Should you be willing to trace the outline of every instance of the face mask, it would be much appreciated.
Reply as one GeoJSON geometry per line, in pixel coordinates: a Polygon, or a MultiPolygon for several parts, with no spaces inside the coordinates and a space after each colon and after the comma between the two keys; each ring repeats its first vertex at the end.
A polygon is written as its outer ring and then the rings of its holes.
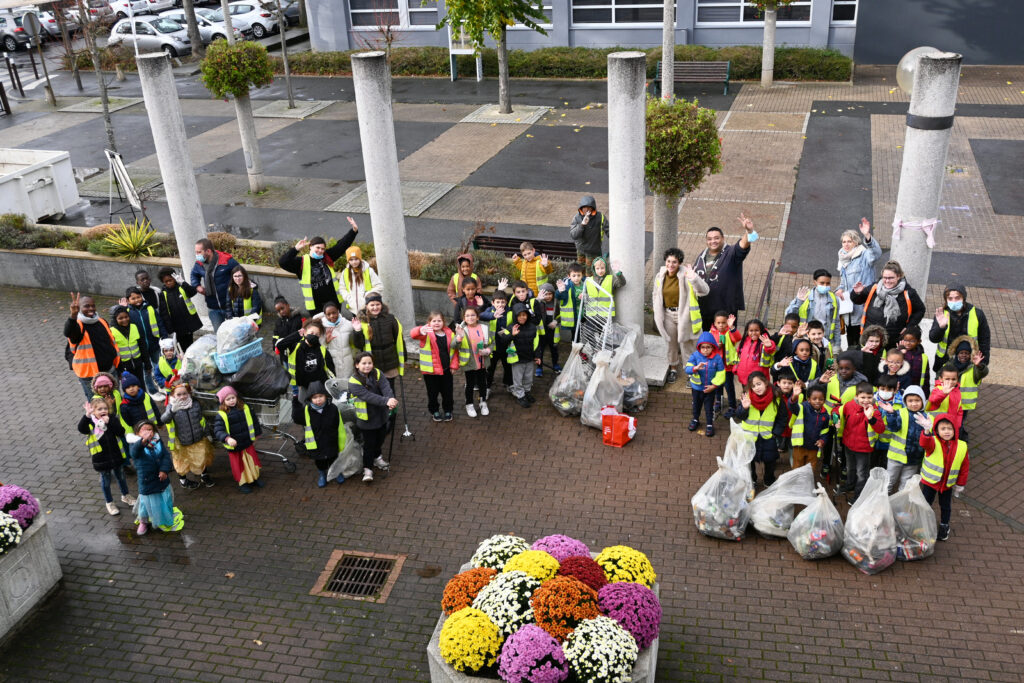
{"type": "Polygon", "coordinates": [[[304,338],[307,344],[314,346],[319,344],[319,339],[318,335],[314,334],[307,334],[304,338]]]}
{"type": "Polygon", "coordinates": [[[959,312],[962,308],[964,303],[961,299],[956,301],[947,301],[947,306],[951,311],[955,312],[959,312]]]}
{"type": "Polygon", "coordinates": [[[826,294],[830,291],[830,287],[827,285],[817,285],[816,287],[816,291],[820,294],[826,294]]]}
{"type": "Polygon", "coordinates": [[[888,401],[893,398],[893,391],[883,391],[879,390],[878,393],[878,397],[883,400],[888,401]]]}
{"type": "Polygon", "coordinates": [[[752,243],[756,242],[759,238],[759,234],[755,231],[751,231],[747,236],[748,242],[752,243]]]}
{"type": "Polygon", "coordinates": [[[200,263],[204,263],[205,261],[205,256],[202,254],[197,254],[195,257],[196,262],[200,263]]]}
{"type": "Polygon", "coordinates": [[[156,434],[151,438],[150,442],[153,444],[156,444],[160,442],[160,438],[158,434],[156,434]]]}
{"type": "Polygon", "coordinates": [[[315,260],[320,260],[324,258],[324,255],[321,253],[310,252],[310,256],[315,260]]]}

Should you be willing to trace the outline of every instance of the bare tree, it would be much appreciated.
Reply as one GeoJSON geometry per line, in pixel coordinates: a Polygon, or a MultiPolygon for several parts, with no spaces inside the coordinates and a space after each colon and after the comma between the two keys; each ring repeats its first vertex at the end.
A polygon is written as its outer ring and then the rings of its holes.
{"type": "Polygon", "coordinates": [[[385,0],[374,0],[374,8],[373,15],[375,24],[373,32],[357,34],[357,39],[367,50],[381,50],[385,52],[387,63],[391,64],[392,47],[401,39],[400,26],[400,18],[396,7],[385,0]]]}
{"type": "Polygon", "coordinates": [[[109,101],[106,82],[103,75],[100,53],[96,44],[96,34],[101,27],[97,22],[93,21],[84,4],[83,0],[77,0],[79,19],[86,45],[90,53],[99,89],[103,117],[109,149],[116,152],[117,148],[109,106],[109,101]]]}

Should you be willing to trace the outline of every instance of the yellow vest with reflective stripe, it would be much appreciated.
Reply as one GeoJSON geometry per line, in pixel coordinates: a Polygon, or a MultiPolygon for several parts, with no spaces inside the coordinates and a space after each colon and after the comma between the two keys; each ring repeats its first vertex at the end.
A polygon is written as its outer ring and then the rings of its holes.
{"type": "MultiPolygon", "coordinates": [[[[102,445],[99,440],[94,434],[90,433],[85,441],[91,455],[99,454],[102,450],[102,445]]],[[[118,449],[123,459],[127,459],[123,443],[121,439],[116,439],[118,449]]]]}
{"type": "MultiPolygon", "coordinates": [[[[514,338],[510,336],[510,339],[507,351],[507,359],[510,364],[514,364],[520,362],[519,356],[514,343],[514,338]]],[[[538,327],[533,338],[533,343],[532,347],[535,352],[539,345],[540,331],[538,327]]],[[[533,358],[529,360],[532,362],[533,358]]]]}
{"type": "MultiPolygon", "coordinates": [[[[436,346],[435,332],[431,331],[423,336],[424,343],[419,347],[419,367],[421,372],[425,374],[434,374],[433,359],[433,350],[436,346]]],[[[446,341],[448,346],[449,358],[456,358],[460,366],[463,364],[462,354],[460,345],[454,343],[455,336],[449,328],[443,328],[446,341]]],[[[441,375],[446,368],[442,368],[441,375]]]]}
{"type": "Polygon", "coordinates": [[[974,379],[974,367],[973,363],[959,378],[961,395],[961,406],[964,411],[968,411],[975,410],[977,406],[979,391],[978,383],[974,379]]]}
{"type": "MultiPolygon", "coordinates": [[[[405,363],[404,332],[401,323],[395,319],[398,326],[398,333],[396,341],[396,350],[399,362],[399,375],[404,377],[405,363]]],[[[365,322],[361,322],[360,327],[364,339],[363,350],[368,353],[373,353],[369,333],[369,325],[365,322]]],[[[357,348],[354,343],[349,344],[354,348],[357,348]]]]}
{"type": "MultiPolygon", "coordinates": [[[[682,277],[677,274],[681,287],[686,284],[688,290],[688,304],[691,329],[692,334],[699,335],[703,328],[702,323],[702,319],[696,294],[695,293],[691,284],[682,277]]],[[[654,287],[659,289],[663,287],[663,279],[659,276],[655,280],[654,287]]]]}
{"type": "MultiPolygon", "coordinates": [[[[967,335],[975,339],[978,337],[979,326],[979,322],[975,307],[972,306],[968,313],[967,335]]],[[[937,346],[937,357],[941,358],[946,356],[949,342],[949,334],[951,325],[948,323],[944,330],[944,335],[937,346]]]]}
{"type": "MultiPolygon", "coordinates": [[[[197,312],[191,299],[181,294],[180,287],[179,285],[179,296],[182,300],[188,313],[191,315],[197,315],[197,312]]],[[[165,290],[161,291],[169,316],[171,313],[171,308],[166,288],[165,290]]]]}
{"type": "Polygon", "coordinates": [[[612,290],[613,274],[608,274],[602,278],[600,285],[596,284],[594,279],[596,276],[587,279],[585,283],[585,291],[589,301],[596,307],[592,309],[588,307],[588,313],[589,317],[612,318],[615,316],[615,304],[612,290]]]}
{"type": "Polygon", "coordinates": [[[888,448],[887,455],[888,459],[904,464],[907,464],[906,445],[906,441],[911,418],[908,409],[902,406],[893,407],[900,417],[900,429],[896,432],[889,431],[888,425],[880,440],[888,443],[888,448]]]}
{"type": "MultiPolygon", "coordinates": [[[[879,434],[872,429],[870,424],[865,424],[869,444],[873,449],[879,438],[879,434]]],[[[840,412],[840,421],[838,427],[838,437],[842,438],[844,434],[846,417],[844,413],[840,412]]],[[[872,416],[876,419],[885,419],[880,415],[881,411],[876,407],[872,416]]]]}
{"type": "MultiPolygon", "coordinates": [[[[310,425],[310,409],[308,404],[305,408],[304,444],[309,451],[316,451],[318,447],[314,433],[310,425]]],[[[339,451],[345,448],[347,437],[343,421],[339,414],[338,429],[338,447],[339,451]]],[[[337,410],[329,400],[324,406],[324,410],[337,410]]]]}
{"type": "MultiPolygon", "coordinates": [[[[350,291],[350,283],[349,285],[351,271],[351,267],[347,266],[342,272],[340,277],[341,285],[346,293],[350,291]]],[[[369,272],[369,267],[363,269],[362,274],[364,292],[369,292],[372,287],[369,272]]]]}
{"type": "MultiPolygon", "coordinates": [[[[254,442],[256,438],[255,429],[251,413],[248,405],[243,404],[242,408],[244,413],[248,430],[250,440],[254,442]]],[[[230,436],[230,425],[227,412],[225,411],[218,411],[218,414],[223,421],[226,433],[230,436]]]]}
{"type": "MultiPolygon", "coordinates": [[[[357,420],[368,421],[368,412],[367,403],[352,394],[350,401],[354,408],[356,413],[357,420]]],[[[348,381],[350,385],[364,385],[354,374],[348,381]]],[[[381,379],[381,374],[379,370],[374,367],[374,377],[379,383],[381,379]]],[[[307,415],[307,425],[308,423],[308,413],[307,415]]]]}
{"type": "MultiPolygon", "coordinates": [[[[302,265],[299,278],[300,287],[307,310],[313,312],[315,307],[311,277],[311,264],[312,258],[307,254],[302,257],[302,265]]],[[[332,285],[338,294],[338,288],[335,270],[329,265],[325,263],[328,269],[332,285]]]]}
{"type": "Polygon", "coordinates": [[[856,398],[856,385],[850,385],[841,395],[839,389],[840,385],[838,375],[831,377],[826,386],[825,406],[830,411],[837,407],[847,402],[856,398]]]}
{"type": "MultiPolygon", "coordinates": [[[[257,312],[252,302],[252,296],[243,299],[243,315],[248,316],[252,314],[257,312]]],[[[256,325],[262,325],[263,319],[261,312],[256,320],[256,325]]]]}
{"type": "Polygon", "coordinates": [[[126,339],[116,326],[110,328],[111,335],[116,343],[121,362],[127,362],[141,358],[141,351],[139,346],[140,336],[137,326],[131,323],[129,335],[126,339]]]}
{"type": "MultiPolygon", "coordinates": [[[[828,294],[830,302],[832,306],[832,314],[826,329],[826,339],[832,339],[834,337],[838,323],[839,316],[838,311],[839,307],[836,295],[829,290],[828,294]]],[[[812,294],[800,305],[797,312],[800,317],[800,323],[806,324],[810,319],[810,306],[812,294]]]]}
{"type": "Polygon", "coordinates": [[[756,436],[763,438],[773,438],[772,431],[775,419],[778,413],[777,401],[773,400],[766,408],[763,412],[751,405],[748,411],[748,416],[741,424],[743,430],[756,436]]]}
{"type": "MultiPolygon", "coordinates": [[[[801,402],[791,425],[792,427],[791,441],[793,446],[797,446],[809,448],[814,447],[814,443],[808,444],[804,444],[805,431],[804,410],[803,403],[801,402]]],[[[826,432],[829,426],[828,421],[825,427],[820,434],[820,438],[824,438],[826,432]]],[[[818,456],[821,459],[821,453],[819,449],[818,456]]]]}
{"type": "Polygon", "coordinates": [[[725,334],[715,332],[719,339],[719,345],[724,351],[724,359],[726,365],[736,365],[739,361],[739,355],[737,345],[732,341],[729,330],[725,334]]]}
{"type": "MultiPolygon", "coordinates": [[[[922,482],[929,484],[940,484],[944,470],[944,459],[939,437],[934,436],[935,443],[931,452],[925,454],[920,471],[922,482]]],[[[956,453],[945,483],[946,488],[954,486],[958,478],[960,470],[967,454],[967,443],[958,440],[956,453]]]]}
{"type": "Polygon", "coordinates": [[[160,339],[160,332],[155,309],[153,307],[143,304],[143,308],[139,309],[140,314],[144,311],[148,312],[148,315],[143,316],[143,320],[147,327],[150,334],[153,338],[160,339]]]}
{"type": "MultiPolygon", "coordinates": [[[[462,292],[461,286],[463,277],[460,272],[456,272],[452,277],[452,281],[454,282],[454,287],[456,294],[456,299],[462,292]]],[[[482,282],[478,276],[474,273],[464,277],[473,278],[482,288],[482,282]]]]}
{"type": "Polygon", "coordinates": [[[173,368],[162,353],[158,361],[158,368],[162,376],[166,378],[171,378],[176,371],[180,371],[181,367],[181,358],[176,358],[173,368]]]}
{"type": "MultiPolygon", "coordinates": [[[[301,339],[288,354],[288,369],[290,376],[290,386],[294,388],[297,387],[296,373],[296,361],[297,353],[303,342],[301,339]]],[[[326,364],[326,348],[320,344],[319,349],[323,361],[325,374],[329,377],[335,377],[326,364]]]]}

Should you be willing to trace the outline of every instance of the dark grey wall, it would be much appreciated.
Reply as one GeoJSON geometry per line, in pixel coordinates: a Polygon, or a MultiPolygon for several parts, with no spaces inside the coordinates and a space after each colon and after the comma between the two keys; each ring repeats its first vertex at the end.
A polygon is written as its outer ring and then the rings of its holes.
{"type": "Polygon", "coordinates": [[[1024,64],[1024,48],[1021,43],[1024,32],[1024,4],[1019,0],[859,0],[855,61],[860,64],[895,64],[909,49],[926,45],[939,49],[964,54],[964,65],[990,64],[1024,64]]]}

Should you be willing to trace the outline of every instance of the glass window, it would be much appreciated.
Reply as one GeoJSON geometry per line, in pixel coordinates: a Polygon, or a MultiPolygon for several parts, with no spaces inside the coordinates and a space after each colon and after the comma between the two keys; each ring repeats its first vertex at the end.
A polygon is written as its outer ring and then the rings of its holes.
{"type": "MultiPolygon", "coordinates": [[[[542,20],[538,20],[537,22],[540,26],[549,27],[553,25],[553,15],[552,4],[545,2],[542,6],[542,12],[546,18],[542,20]]],[[[522,28],[526,25],[517,22],[513,28],[522,28]]]]}
{"type": "MultiPolygon", "coordinates": [[[[697,0],[697,24],[734,23],[762,23],[764,18],[762,14],[752,2],[742,0],[697,0]]],[[[798,0],[788,5],[777,9],[777,22],[782,23],[806,23],[810,21],[812,0],[798,0]]],[[[838,2],[843,0],[834,0],[838,2]]]]}
{"type": "Polygon", "coordinates": [[[856,19],[857,5],[857,0],[833,0],[832,19],[832,23],[855,23],[856,19]]]}
{"type": "Polygon", "coordinates": [[[649,0],[572,0],[572,14],[573,24],[660,24],[663,18],[664,4],[660,2],[653,2],[649,0]]]}
{"type": "Polygon", "coordinates": [[[379,26],[388,26],[404,29],[414,27],[433,28],[437,22],[437,14],[436,1],[421,7],[421,0],[349,0],[350,15],[353,28],[360,29],[374,29],[379,26]]]}

